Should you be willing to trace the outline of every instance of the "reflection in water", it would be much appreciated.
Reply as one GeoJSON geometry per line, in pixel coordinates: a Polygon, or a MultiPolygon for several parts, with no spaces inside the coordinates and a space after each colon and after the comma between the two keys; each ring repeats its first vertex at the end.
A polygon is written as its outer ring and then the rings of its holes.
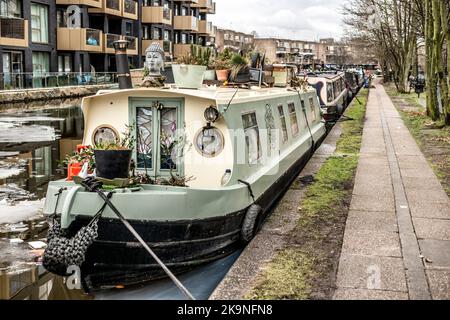
{"type": "Polygon", "coordinates": [[[71,101],[56,101],[59,105],[26,104],[12,105],[1,105],[0,110],[0,299],[44,299],[53,298],[57,299],[72,298],[78,293],[78,299],[86,297],[75,291],[61,295],[57,289],[61,286],[62,280],[47,273],[37,262],[43,253],[43,249],[36,246],[35,241],[45,238],[48,227],[46,220],[40,213],[48,183],[53,180],[62,178],[64,174],[58,167],[58,163],[80,143],[83,135],[83,119],[79,100],[71,101]]]}

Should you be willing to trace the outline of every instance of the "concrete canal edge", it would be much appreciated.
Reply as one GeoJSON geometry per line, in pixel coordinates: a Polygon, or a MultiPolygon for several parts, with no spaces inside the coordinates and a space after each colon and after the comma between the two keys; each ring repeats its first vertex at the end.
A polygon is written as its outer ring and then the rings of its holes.
{"type": "MultiPolygon", "coordinates": [[[[280,253],[289,256],[286,267],[291,268],[293,263],[301,274],[302,268],[308,268],[310,261],[304,257],[291,240],[293,234],[295,234],[302,218],[300,206],[307,197],[307,185],[314,180],[315,176],[331,156],[336,156],[337,148],[343,134],[344,122],[338,122],[331,131],[321,146],[315,153],[294,183],[280,201],[276,209],[255,238],[246,248],[227,274],[209,298],[211,300],[254,299],[276,298],[281,299],[288,299],[293,298],[306,299],[311,297],[306,295],[289,292],[284,296],[260,295],[252,291],[261,284],[261,279],[266,276],[271,264],[279,258],[280,253]]],[[[346,213],[340,220],[337,239],[330,240],[335,243],[334,247],[339,247],[342,241],[346,218],[346,213]]],[[[332,295],[332,292],[314,294],[314,298],[325,298],[332,295]]],[[[334,280],[337,266],[331,265],[332,274],[327,277],[334,280]]],[[[333,249],[331,254],[339,260],[340,250],[333,249]]],[[[327,283],[324,285],[330,287],[330,291],[334,291],[334,283],[327,283]]],[[[361,143],[357,143],[354,149],[357,154],[361,143]]],[[[354,165],[354,172],[352,172],[353,178],[356,172],[356,165],[354,165]]],[[[297,288],[300,288],[306,284],[300,283],[297,288]]],[[[345,147],[339,151],[347,151],[345,147]]],[[[334,226],[327,226],[326,228],[334,228],[334,226]]],[[[293,288],[286,288],[287,292],[293,288]]],[[[299,282],[303,280],[300,275],[299,282]]],[[[355,102],[347,110],[351,109],[355,102]]]]}
{"type": "Polygon", "coordinates": [[[65,87],[44,88],[34,89],[29,89],[5,91],[0,91],[0,104],[7,104],[28,102],[37,101],[46,101],[56,99],[78,98],[90,95],[96,94],[100,90],[108,89],[112,87],[111,83],[106,85],[73,86],[65,87]]]}

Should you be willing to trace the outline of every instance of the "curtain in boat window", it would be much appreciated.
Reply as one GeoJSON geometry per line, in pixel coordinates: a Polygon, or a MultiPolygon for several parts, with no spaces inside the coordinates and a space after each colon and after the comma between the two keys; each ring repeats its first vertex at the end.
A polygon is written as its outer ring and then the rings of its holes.
{"type": "Polygon", "coordinates": [[[245,136],[246,145],[248,154],[248,158],[249,164],[254,164],[262,157],[260,142],[259,130],[256,117],[256,113],[251,113],[242,115],[243,124],[245,136]]]}
{"type": "Polygon", "coordinates": [[[49,36],[48,15],[48,7],[40,4],[32,3],[31,6],[31,18],[32,38],[32,42],[43,43],[48,43],[49,36]]]}
{"type": "Polygon", "coordinates": [[[316,111],[314,105],[314,98],[312,97],[309,98],[310,111],[312,116],[312,120],[315,122],[317,120],[317,116],[316,111]]]}
{"type": "Polygon", "coordinates": [[[298,135],[299,131],[298,121],[294,103],[289,103],[288,106],[288,113],[289,111],[290,120],[292,135],[294,137],[298,135]]]}
{"type": "Polygon", "coordinates": [[[286,120],[282,104],[278,106],[278,111],[281,123],[282,135],[282,142],[284,143],[288,140],[288,136],[287,129],[286,120]]]}

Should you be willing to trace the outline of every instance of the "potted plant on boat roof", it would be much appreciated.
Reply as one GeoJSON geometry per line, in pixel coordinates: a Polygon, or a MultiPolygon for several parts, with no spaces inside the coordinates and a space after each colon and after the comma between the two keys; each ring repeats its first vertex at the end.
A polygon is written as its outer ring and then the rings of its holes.
{"type": "MultiPolygon", "coordinates": [[[[201,87],[203,83],[204,78],[207,67],[206,67],[209,62],[209,57],[205,62],[205,57],[203,51],[199,46],[191,45],[190,51],[191,52],[177,59],[177,63],[173,64],[172,69],[175,83],[178,87],[182,88],[193,89],[197,89],[201,87]]],[[[209,55],[212,53],[209,50],[209,55]]]]}
{"type": "Polygon", "coordinates": [[[121,179],[125,179],[129,177],[130,168],[132,156],[132,151],[136,142],[132,134],[133,130],[133,126],[127,126],[127,130],[123,133],[123,137],[114,142],[99,142],[93,146],[94,152],[96,172],[97,177],[113,180],[117,178],[121,179]]]}
{"type": "Polygon", "coordinates": [[[233,54],[230,61],[231,65],[231,76],[230,74],[231,81],[239,83],[243,83],[251,81],[250,80],[250,70],[248,65],[249,63],[247,59],[239,53],[234,53],[236,54],[233,54]]]}
{"type": "Polygon", "coordinates": [[[224,82],[228,80],[229,75],[229,71],[231,67],[231,65],[230,60],[232,56],[231,52],[229,48],[225,48],[223,52],[221,52],[215,60],[212,65],[216,71],[216,75],[218,80],[224,82]]]}

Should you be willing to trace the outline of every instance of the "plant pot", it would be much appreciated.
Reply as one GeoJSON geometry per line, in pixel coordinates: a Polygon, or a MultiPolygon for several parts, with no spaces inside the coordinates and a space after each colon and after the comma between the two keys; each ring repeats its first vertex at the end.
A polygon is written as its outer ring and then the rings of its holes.
{"type": "Polygon", "coordinates": [[[79,175],[82,169],[82,164],[80,163],[69,163],[68,166],[68,170],[67,181],[73,181],[73,177],[79,175]]]}
{"type": "Polygon", "coordinates": [[[250,73],[250,69],[247,67],[243,67],[238,73],[234,79],[232,79],[233,82],[240,83],[246,83],[250,81],[251,79],[250,73]]]}
{"type": "Polygon", "coordinates": [[[173,64],[172,69],[174,77],[174,81],[176,85],[180,88],[193,89],[197,89],[202,87],[206,69],[206,66],[192,65],[187,65],[173,64]]]}
{"type": "Polygon", "coordinates": [[[112,180],[116,178],[128,178],[129,176],[130,167],[132,154],[132,150],[94,150],[96,170],[97,177],[99,177],[112,180]]]}
{"type": "Polygon", "coordinates": [[[229,74],[229,70],[216,70],[217,80],[220,81],[224,82],[228,80],[229,74]]]}
{"type": "Polygon", "coordinates": [[[205,71],[204,80],[209,81],[214,81],[216,78],[216,71],[214,70],[207,70],[205,71]]]}

